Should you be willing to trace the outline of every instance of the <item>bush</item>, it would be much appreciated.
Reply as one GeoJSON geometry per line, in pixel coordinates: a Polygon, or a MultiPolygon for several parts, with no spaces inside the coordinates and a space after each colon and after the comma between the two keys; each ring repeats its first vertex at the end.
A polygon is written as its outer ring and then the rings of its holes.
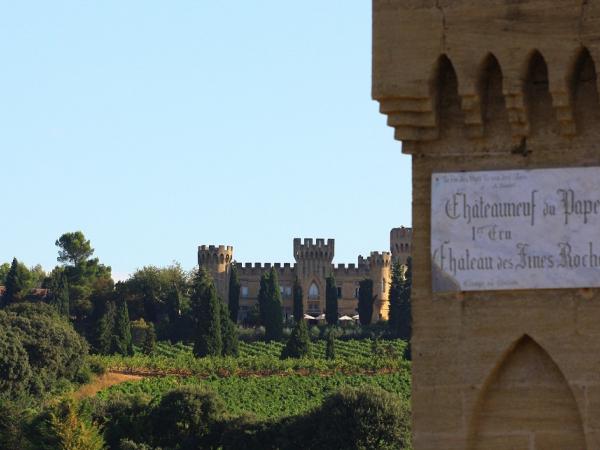
{"type": "Polygon", "coordinates": [[[26,448],[25,425],[29,420],[29,411],[26,406],[18,402],[6,400],[0,400],[0,448],[5,449],[18,450],[26,448]]]}
{"type": "Polygon", "coordinates": [[[282,359],[291,358],[299,358],[307,356],[310,354],[310,342],[306,323],[304,320],[300,320],[295,326],[290,337],[282,351],[280,358],[282,359]]]}
{"type": "Polygon", "coordinates": [[[345,388],[327,398],[321,407],[313,415],[315,429],[317,435],[313,448],[336,448],[369,450],[380,449],[410,449],[410,413],[409,406],[394,395],[375,387],[364,387],[359,389],[345,388]]]}
{"type": "Polygon", "coordinates": [[[219,437],[215,425],[223,416],[225,409],[224,401],[213,392],[197,386],[188,386],[173,390],[166,394],[152,411],[150,421],[150,429],[155,430],[154,441],[155,445],[171,448],[189,449],[204,448],[210,448],[218,445],[219,437]]]}
{"type": "Polygon", "coordinates": [[[25,392],[29,389],[32,373],[27,352],[22,344],[20,337],[12,328],[0,328],[0,395],[13,398],[25,392]]]}

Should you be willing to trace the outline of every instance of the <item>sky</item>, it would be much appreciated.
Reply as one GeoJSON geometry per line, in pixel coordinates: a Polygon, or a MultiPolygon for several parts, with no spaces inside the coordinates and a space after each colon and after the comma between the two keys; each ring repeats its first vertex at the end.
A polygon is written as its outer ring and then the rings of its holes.
{"type": "Polygon", "coordinates": [[[144,265],[166,266],[176,260],[189,270],[196,264],[198,244],[233,244],[237,262],[293,262],[292,243],[293,237],[336,238],[335,263],[354,263],[359,254],[389,250],[389,230],[394,227],[411,225],[411,164],[371,97],[371,2],[355,0],[307,0],[299,2],[233,0],[224,2],[203,0],[0,1],[0,171],[3,188],[0,228],[0,263],[16,257],[30,266],[40,263],[47,270],[57,265],[55,241],[64,232],[81,230],[90,241],[100,261],[112,267],[114,278],[121,279],[144,265]]]}

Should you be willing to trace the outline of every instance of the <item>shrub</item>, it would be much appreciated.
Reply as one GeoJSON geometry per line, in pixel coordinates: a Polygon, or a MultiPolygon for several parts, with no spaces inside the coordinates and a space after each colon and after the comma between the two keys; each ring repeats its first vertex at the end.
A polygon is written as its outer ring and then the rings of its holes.
{"type": "Polygon", "coordinates": [[[0,448],[5,449],[18,450],[26,448],[25,425],[29,418],[29,410],[23,405],[18,402],[0,399],[0,448]]]}
{"type": "Polygon", "coordinates": [[[317,433],[313,448],[334,448],[375,450],[376,449],[410,449],[410,413],[408,405],[397,397],[378,388],[367,387],[357,389],[345,388],[327,398],[322,405],[313,415],[314,423],[317,433]]]}
{"type": "Polygon", "coordinates": [[[335,343],[334,334],[331,330],[329,334],[328,334],[326,346],[325,357],[326,359],[331,360],[335,359],[335,343]]]}
{"type": "Polygon", "coordinates": [[[303,320],[299,320],[296,324],[289,339],[286,344],[286,345],[282,350],[281,359],[292,358],[299,358],[307,356],[310,354],[310,340],[308,336],[308,332],[306,322],[303,320]]]}
{"type": "Polygon", "coordinates": [[[216,393],[197,386],[187,386],[173,390],[166,394],[152,411],[150,421],[151,429],[155,430],[154,441],[155,445],[171,448],[175,447],[183,449],[210,448],[217,445],[219,439],[214,426],[222,417],[225,410],[224,402],[216,393]]]}
{"type": "Polygon", "coordinates": [[[8,397],[15,397],[27,391],[32,377],[32,373],[27,352],[22,343],[19,335],[11,328],[0,327],[0,395],[4,395],[8,397]]]}

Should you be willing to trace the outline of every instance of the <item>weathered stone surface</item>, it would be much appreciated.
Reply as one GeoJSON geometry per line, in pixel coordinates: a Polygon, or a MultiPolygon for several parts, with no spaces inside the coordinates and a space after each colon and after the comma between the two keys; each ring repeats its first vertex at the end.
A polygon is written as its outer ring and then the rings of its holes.
{"type": "Polygon", "coordinates": [[[443,172],[515,170],[600,166],[600,107],[595,63],[600,62],[600,0],[373,0],[373,97],[378,101],[405,153],[412,155],[413,179],[413,370],[414,450],[451,449],[600,449],[600,289],[536,289],[434,293],[431,288],[431,174],[443,172]]]}

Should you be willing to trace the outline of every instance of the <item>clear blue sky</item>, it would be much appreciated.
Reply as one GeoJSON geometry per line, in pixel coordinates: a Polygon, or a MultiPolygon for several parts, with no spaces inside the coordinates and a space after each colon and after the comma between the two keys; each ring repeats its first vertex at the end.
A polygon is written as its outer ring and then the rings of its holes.
{"type": "Polygon", "coordinates": [[[340,0],[290,2],[278,0],[196,1],[105,0],[101,1],[2,1],[0,8],[0,157],[3,189],[0,228],[0,261],[9,261],[15,256],[30,266],[39,263],[49,270],[57,263],[54,242],[63,232],[82,230],[91,241],[101,262],[111,265],[118,279],[147,264],[166,265],[176,259],[187,269],[194,267],[198,244],[227,244],[235,246],[235,259],[241,262],[292,262],[293,237],[336,238],[336,262],[354,262],[358,254],[389,249],[389,229],[411,223],[410,157],[401,154],[401,148],[370,95],[371,49],[371,2],[340,0]]]}

